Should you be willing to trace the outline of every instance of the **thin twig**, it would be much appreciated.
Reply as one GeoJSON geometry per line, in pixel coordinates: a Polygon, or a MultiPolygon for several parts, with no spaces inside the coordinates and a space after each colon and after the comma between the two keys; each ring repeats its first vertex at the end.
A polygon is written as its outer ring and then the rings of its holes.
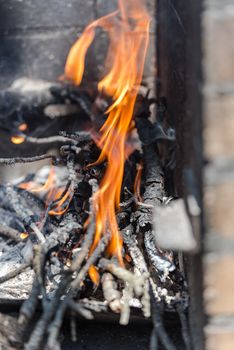
{"type": "Polygon", "coordinates": [[[171,340],[166,332],[165,328],[164,328],[162,316],[161,317],[162,310],[160,310],[160,306],[156,300],[153,293],[152,286],[150,289],[151,300],[152,310],[152,318],[154,329],[154,333],[155,331],[160,341],[166,350],[176,350],[175,346],[173,344],[172,340],[171,340]]]}
{"type": "Polygon", "coordinates": [[[131,283],[125,282],[125,287],[123,291],[123,296],[122,300],[123,304],[121,308],[120,321],[118,322],[122,325],[126,325],[129,323],[130,313],[130,307],[129,303],[130,301],[133,297],[133,287],[131,283]]]}
{"type": "Polygon", "coordinates": [[[19,324],[27,324],[29,320],[31,320],[35,312],[38,302],[38,298],[40,291],[40,287],[38,281],[37,276],[35,276],[31,292],[29,298],[23,303],[21,307],[19,317],[19,321],[18,319],[19,324]]]}
{"type": "Polygon", "coordinates": [[[132,286],[136,296],[142,296],[143,292],[143,289],[145,278],[144,276],[138,276],[122,267],[115,264],[109,260],[103,258],[99,260],[99,265],[101,268],[110,272],[118,278],[128,283],[132,286]]]}
{"type": "Polygon", "coordinates": [[[89,269],[96,261],[100,255],[104,250],[106,246],[107,242],[107,238],[105,237],[103,237],[99,242],[97,246],[93,252],[90,256],[86,263],[80,271],[75,279],[71,284],[71,286],[74,290],[75,289],[79,288],[80,284],[83,280],[89,269]]]}
{"type": "Polygon", "coordinates": [[[46,159],[51,159],[54,161],[56,161],[56,157],[54,155],[50,154],[42,154],[42,155],[30,157],[20,157],[4,158],[0,158],[0,164],[10,165],[18,163],[30,163],[46,159]]]}
{"type": "Polygon", "coordinates": [[[187,320],[185,312],[181,303],[180,302],[176,304],[176,309],[178,313],[180,320],[182,331],[182,335],[185,347],[186,347],[186,350],[191,350],[192,348],[191,340],[189,332],[188,324],[188,320],[187,320]]]}
{"type": "Polygon", "coordinates": [[[21,241],[21,239],[18,231],[14,229],[9,226],[5,226],[7,225],[0,224],[0,235],[3,235],[7,237],[16,241],[21,241]]]}
{"type": "Polygon", "coordinates": [[[119,290],[117,288],[117,284],[113,277],[111,273],[104,272],[101,279],[103,292],[104,297],[108,304],[111,310],[115,312],[120,312],[121,308],[121,304],[120,300],[121,298],[121,294],[119,290]]]}
{"type": "Polygon", "coordinates": [[[88,254],[93,241],[93,239],[95,231],[95,219],[94,215],[90,217],[90,223],[82,245],[81,248],[81,249],[78,255],[73,262],[71,268],[72,271],[78,271],[83,262],[85,258],[88,254]]]}
{"type": "Polygon", "coordinates": [[[86,309],[85,306],[72,300],[70,300],[68,304],[69,308],[73,311],[77,312],[79,314],[83,317],[89,320],[93,319],[94,318],[93,315],[90,310],[86,309]]]}
{"type": "Polygon", "coordinates": [[[6,189],[7,196],[9,197],[10,202],[13,209],[16,213],[23,221],[26,224],[31,228],[41,243],[45,242],[45,238],[44,236],[34,222],[32,222],[34,214],[33,213],[29,208],[22,210],[21,202],[21,198],[19,194],[17,193],[15,189],[10,186],[7,186],[6,189]]]}
{"type": "Polygon", "coordinates": [[[23,263],[23,264],[18,267],[17,267],[13,270],[9,272],[3,276],[0,277],[0,283],[6,282],[7,281],[17,276],[23,272],[28,268],[30,267],[30,264],[28,263],[23,263]]]}
{"type": "Polygon", "coordinates": [[[31,137],[29,136],[25,138],[25,141],[32,143],[39,144],[59,143],[70,143],[75,144],[76,142],[72,139],[71,138],[59,135],[55,135],[57,136],[53,136],[45,138],[41,138],[31,137]]]}

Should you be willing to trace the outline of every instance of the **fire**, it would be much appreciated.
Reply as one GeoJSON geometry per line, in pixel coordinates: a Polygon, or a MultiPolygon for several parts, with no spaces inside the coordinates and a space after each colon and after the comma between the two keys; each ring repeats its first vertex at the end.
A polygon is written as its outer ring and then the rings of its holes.
{"type": "Polygon", "coordinates": [[[26,131],[28,127],[26,123],[23,123],[19,125],[18,128],[19,131],[26,131]]]}
{"type": "Polygon", "coordinates": [[[29,234],[27,232],[23,232],[20,234],[20,238],[23,240],[27,238],[28,238],[29,234]]]}
{"type": "Polygon", "coordinates": [[[62,187],[58,188],[56,184],[56,176],[55,167],[51,166],[49,174],[47,179],[43,186],[38,186],[34,181],[22,183],[18,187],[34,193],[39,192],[45,192],[46,194],[46,206],[48,206],[51,202],[58,201],[55,205],[54,208],[49,211],[50,216],[51,215],[60,215],[64,214],[67,210],[69,206],[69,204],[72,198],[72,191],[68,189],[62,197],[62,195],[65,189],[66,188],[62,187]],[[66,204],[65,206],[63,205],[66,204]]]}
{"type": "Polygon", "coordinates": [[[138,202],[142,202],[142,199],[140,191],[141,181],[143,169],[143,166],[141,162],[137,167],[137,171],[134,183],[134,193],[138,202]]]}
{"type": "Polygon", "coordinates": [[[11,138],[11,142],[18,145],[19,144],[23,143],[25,141],[25,137],[21,136],[12,136],[11,138]]]}
{"type": "MultiPolygon", "coordinates": [[[[72,198],[72,191],[71,193],[68,189],[67,191],[64,195],[58,202],[55,207],[55,209],[49,211],[49,214],[52,215],[60,215],[64,214],[67,210],[69,206],[69,204],[72,198]],[[64,209],[63,206],[65,202],[68,202],[64,209]]],[[[64,190],[65,189],[61,189],[60,192],[59,190],[55,196],[54,200],[57,200],[62,194],[64,190]]]]}
{"type": "Polygon", "coordinates": [[[123,264],[122,257],[122,240],[118,228],[115,212],[119,207],[122,182],[124,171],[124,163],[127,156],[126,141],[130,130],[136,98],[142,79],[145,58],[148,45],[149,29],[149,24],[150,20],[145,7],[140,0],[119,0],[119,10],[101,18],[93,22],[87,27],[78,41],[74,44],[69,53],[65,68],[65,76],[73,81],[78,85],[81,83],[84,71],[85,55],[94,38],[96,27],[102,27],[109,35],[110,42],[106,60],[106,68],[111,65],[109,71],[98,84],[99,91],[112,97],[113,102],[107,111],[108,117],[106,121],[100,130],[100,138],[98,144],[101,149],[101,153],[97,163],[107,160],[107,168],[104,176],[100,184],[99,190],[93,197],[94,205],[96,212],[96,230],[95,237],[91,251],[95,248],[100,239],[103,234],[109,234],[111,238],[108,250],[110,254],[117,256],[120,263],[123,264]]]}

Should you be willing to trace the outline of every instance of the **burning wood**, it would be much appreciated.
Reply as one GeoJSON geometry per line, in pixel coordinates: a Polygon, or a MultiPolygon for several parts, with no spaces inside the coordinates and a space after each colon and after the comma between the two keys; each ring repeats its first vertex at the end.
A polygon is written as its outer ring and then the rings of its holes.
{"type": "MultiPolygon", "coordinates": [[[[70,51],[64,74],[76,84],[80,84],[83,77],[85,54],[94,37],[96,27],[100,26],[111,36],[107,62],[112,64],[110,70],[99,83],[96,101],[86,93],[83,101],[82,90],[71,85],[57,86],[53,93],[72,99],[71,109],[59,104],[52,109],[43,104],[43,109],[53,120],[67,113],[78,113],[79,107],[93,121],[93,106],[97,102],[103,126],[97,132],[94,125],[91,131],[62,132],[57,136],[39,138],[31,136],[25,123],[18,127],[19,134],[11,137],[11,141],[16,144],[24,143],[40,145],[60,144],[57,154],[44,154],[32,157],[0,158],[0,164],[28,163],[50,158],[52,162],[43,181],[37,173],[14,184],[0,187],[1,209],[5,218],[0,226],[0,234],[11,239],[10,245],[21,251],[23,244],[25,250],[19,266],[14,270],[0,277],[0,283],[5,282],[31,266],[34,278],[32,289],[28,299],[22,304],[19,320],[20,327],[26,329],[35,316],[39,297],[42,297],[42,309],[34,327],[29,333],[25,346],[28,350],[60,348],[58,337],[65,312],[77,313],[88,319],[93,318],[93,312],[106,312],[107,308],[120,315],[120,324],[129,323],[131,306],[142,310],[144,317],[150,317],[152,309],[154,328],[151,344],[156,344],[159,338],[166,349],[173,349],[163,326],[160,307],[177,310],[178,302],[181,319],[187,304],[185,283],[178,267],[178,259],[173,253],[160,250],[155,243],[153,229],[153,208],[162,204],[166,198],[165,177],[158,149],[157,142],[170,142],[174,140],[173,130],[165,130],[161,119],[153,124],[150,120],[149,106],[153,102],[147,95],[138,97],[148,42],[149,16],[140,1],[126,1],[119,0],[119,10],[90,24],[70,51]],[[136,151],[128,139],[135,128],[138,133],[142,152],[136,151]],[[100,99],[105,102],[106,110],[101,112],[100,99]],[[62,176],[58,176],[60,169],[62,176]]],[[[10,253],[7,248],[0,261],[7,261],[10,253]]],[[[1,244],[7,244],[2,239],[1,244]]]]}

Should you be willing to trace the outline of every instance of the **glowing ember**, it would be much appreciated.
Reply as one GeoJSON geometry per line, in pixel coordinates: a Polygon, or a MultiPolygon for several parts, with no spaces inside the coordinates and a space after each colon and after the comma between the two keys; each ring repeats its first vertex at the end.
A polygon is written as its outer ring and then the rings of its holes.
{"type": "Polygon", "coordinates": [[[143,165],[142,164],[138,164],[137,167],[137,172],[134,183],[134,193],[136,197],[139,202],[142,202],[142,198],[140,193],[141,181],[143,169],[143,165]]]}
{"type": "MultiPolygon", "coordinates": [[[[86,28],[83,34],[77,42],[72,47],[68,56],[65,69],[65,74],[67,78],[72,80],[79,85],[83,78],[85,55],[94,38],[96,27],[101,27],[108,33],[110,41],[106,62],[111,64],[110,70],[98,84],[98,88],[100,92],[104,92],[112,97],[113,103],[107,111],[108,117],[100,131],[100,137],[98,144],[102,151],[99,158],[96,163],[100,163],[107,159],[108,163],[105,175],[101,182],[99,191],[94,196],[94,206],[96,210],[96,230],[95,237],[91,251],[95,248],[100,239],[101,235],[109,232],[111,239],[108,250],[109,253],[118,257],[119,262],[122,264],[122,256],[121,252],[122,240],[119,232],[115,214],[115,210],[119,207],[122,182],[124,170],[124,163],[127,156],[125,144],[131,125],[134,107],[139,87],[142,79],[145,57],[148,45],[149,17],[145,8],[140,0],[128,0],[130,1],[119,0],[119,11],[116,11],[93,22],[86,28]]],[[[92,279],[96,280],[96,276],[92,279]]]]}
{"type": "Polygon", "coordinates": [[[23,131],[25,131],[27,128],[28,127],[26,123],[23,123],[18,126],[18,130],[23,131]]]}
{"type": "Polygon", "coordinates": [[[15,144],[20,144],[24,142],[25,141],[25,137],[21,136],[12,136],[11,138],[11,142],[15,144]]]}
{"type": "Polygon", "coordinates": [[[23,240],[26,239],[29,235],[27,232],[24,232],[20,234],[20,238],[23,240]]]}

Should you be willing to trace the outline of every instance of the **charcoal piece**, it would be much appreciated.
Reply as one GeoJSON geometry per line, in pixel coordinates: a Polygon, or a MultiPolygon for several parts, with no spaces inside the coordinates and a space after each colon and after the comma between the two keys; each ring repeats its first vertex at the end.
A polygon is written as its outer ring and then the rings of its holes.
{"type": "Polygon", "coordinates": [[[154,241],[154,237],[151,230],[150,232],[145,232],[144,239],[145,247],[147,251],[147,253],[152,264],[157,271],[163,272],[167,271],[171,272],[175,270],[175,265],[170,261],[162,254],[160,254],[156,246],[154,241]]]}
{"type": "Polygon", "coordinates": [[[80,109],[77,105],[73,104],[51,104],[47,106],[46,106],[44,110],[44,114],[50,118],[52,119],[66,116],[73,115],[77,114],[80,110],[80,109]]]}
{"type": "Polygon", "coordinates": [[[22,222],[18,217],[16,213],[10,210],[4,209],[5,208],[0,208],[0,221],[2,225],[5,225],[10,227],[20,232],[24,232],[25,228],[22,222]]]}
{"type": "Polygon", "coordinates": [[[139,118],[137,119],[136,120],[136,125],[142,144],[146,146],[158,141],[164,140],[167,141],[175,141],[175,133],[174,129],[170,128],[164,128],[162,124],[158,121],[153,124],[152,125],[151,121],[140,118],[139,118]]]}
{"type": "Polygon", "coordinates": [[[65,96],[61,96],[63,89],[65,89],[65,85],[60,83],[53,83],[45,81],[23,78],[16,81],[8,90],[0,91],[0,122],[1,138],[0,153],[7,157],[11,157],[13,153],[15,157],[26,155],[30,156],[34,154],[45,152],[49,147],[45,144],[36,145],[28,147],[27,140],[20,144],[15,144],[11,142],[11,136],[22,136],[45,137],[58,134],[59,130],[80,130],[81,126],[86,125],[86,129],[89,128],[89,119],[91,104],[88,93],[81,91],[76,87],[71,88],[78,90],[77,97],[74,101],[68,99],[69,93],[65,96]],[[27,129],[23,131],[19,129],[24,123],[27,129]],[[51,92],[57,89],[57,95],[51,92]],[[51,118],[58,114],[60,118],[51,118]]]}
{"type": "MultiPolygon", "coordinates": [[[[34,216],[35,220],[40,220],[43,214],[45,209],[44,204],[42,201],[31,193],[27,191],[14,186],[13,189],[15,193],[15,197],[16,195],[18,197],[17,201],[20,202],[19,212],[17,213],[16,214],[14,209],[13,204],[7,195],[7,189],[4,185],[0,185],[0,200],[2,208],[9,211],[18,218],[18,221],[21,222],[22,218],[20,220],[19,213],[20,211],[29,210],[30,208],[31,213],[34,213],[33,218],[34,216]]],[[[10,226],[12,224],[8,223],[9,227],[10,226]]],[[[14,228],[17,228],[15,227],[11,226],[14,228]]]]}
{"type": "Polygon", "coordinates": [[[24,328],[18,324],[17,319],[17,317],[4,314],[5,313],[0,313],[0,322],[1,326],[0,333],[0,343],[1,349],[22,349],[23,347],[23,342],[25,339],[24,328]]]}
{"type": "Polygon", "coordinates": [[[149,98],[149,95],[150,91],[149,89],[145,95],[139,94],[141,95],[138,95],[134,109],[134,118],[145,118],[145,119],[149,118],[151,114],[150,109],[150,107],[151,105],[156,103],[156,102],[155,98],[149,98]]]}
{"type": "Polygon", "coordinates": [[[93,102],[89,94],[85,91],[74,85],[66,85],[62,85],[52,86],[50,90],[53,96],[54,96],[62,102],[64,102],[68,100],[72,103],[76,103],[80,108],[87,116],[91,116],[92,114],[92,104],[93,102]]]}
{"type": "MultiPolygon", "coordinates": [[[[143,146],[143,154],[145,178],[144,184],[145,186],[145,190],[143,194],[143,206],[139,207],[134,216],[136,222],[137,228],[137,232],[143,233],[152,229],[153,216],[152,209],[154,207],[161,204],[165,195],[164,180],[164,175],[159,158],[157,148],[152,141],[151,144],[143,146]]],[[[136,124],[137,128],[140,139],[144,143],[145,138],[149,134],[152,127],[152,123],[146,119],[137,119],[136,124]]]]}
{"type": "Polygon", "coordinates": [[[92,188],[89,183],[85,181],[82,181],[78,183],[77,188],[77,194],[75,195],[79,196],[83,197],[81,198],[87,199],[91,197],[92,193],[92,188]]]}
{"type": "Polygon", "coordinates": [[[52,86],[52,83],[47,82],[40,80],[34,80],[27,78],[22,78],[17,80],[16,80],[8,90],[0,91],[0,124],[3,128],[7,127],[10,131],[17,129],[18,125],[25,121],[23,118],[22,111],[31,110],[35,108],[40,108],[49,104],[56,101],[53,96],[48,89],[52,86]]]}
{"type": "MultiPolygon", "coordinates": [[[[136,150],[131,154],[125,162],[124,171],[124,176],[122,186],[122,188],[126,188],[133,193],[134,191],[134,180],[136,176],[136,164],[141,162],[141,156],[139,152],[139,151],[136,150]]],[[[121,200],[126,200],[125,198],[125,194],[123,191],[121,200]]]]}
{"type": "Polygon", "coordinates": [[[6,225],[7,224],[1,224],[0,222],[0,235],[5,236],[5,237],[10,239],[11,240],[15,241],[19,241],[21,240],[20,236],[19,231],[18,231],[11,227],[6,225]]]}

